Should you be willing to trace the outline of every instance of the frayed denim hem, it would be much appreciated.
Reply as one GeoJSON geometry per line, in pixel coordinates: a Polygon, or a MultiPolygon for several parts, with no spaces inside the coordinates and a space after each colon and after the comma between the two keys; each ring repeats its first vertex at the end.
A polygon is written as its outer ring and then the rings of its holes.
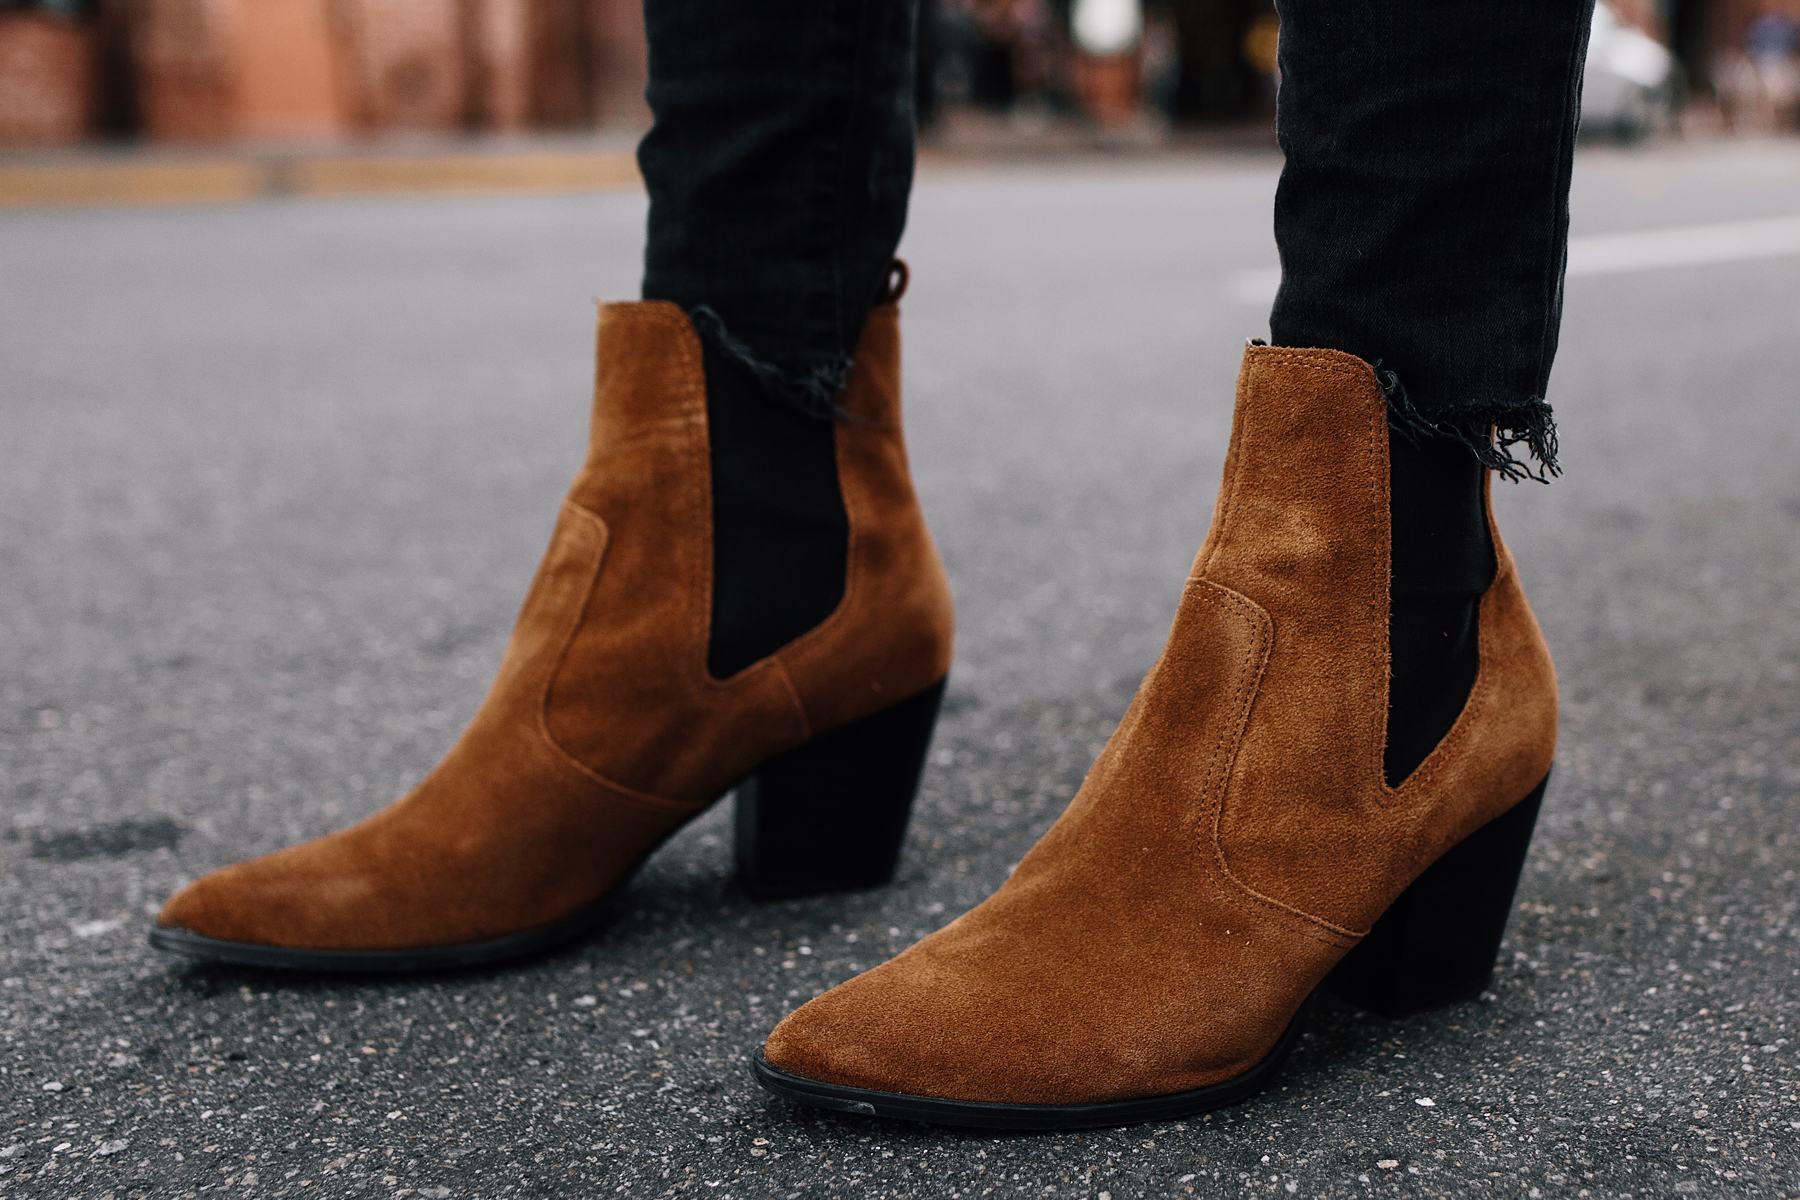
{"type": "Polygon", "coordinates": [[[838,403],[851,375],[854,360],[842,355],[798,371],[786,369],[760,359],[751,348],[731,333],[718,313],[711,306],[701,305],[690,311],[689,316],[698,334],[718,350],[750,371],[768,394],[790,405],[808,417],[823,421],[848,420],[851,416],[838,403]]]}
{"type": "Polygon", "coordinates": [[[1383,368],[1378,360],[1373,365],[1387,402],[1388,427],[1416,444],[1424,440],[1455,440],[1467,446],[1481,464],[1514,483],[1527,479],[1545,483],[1560,475],[1557,432],[1552,407],[1539,396],[1473,405],[1446,419],[1435,419],[1422,413],[1413,405],[1396,373],[1383,368]],[[1528,457],[1521,460],[1510,448],[1523,443],[1528,457]]]}

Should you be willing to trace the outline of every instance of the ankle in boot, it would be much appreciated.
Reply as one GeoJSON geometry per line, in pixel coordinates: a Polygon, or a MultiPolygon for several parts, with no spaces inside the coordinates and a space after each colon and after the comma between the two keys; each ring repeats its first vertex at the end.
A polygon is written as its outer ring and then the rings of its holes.
{"type": "Polygon", "coordinates": [[[706,339],[704,353],[709,441],[713,569],[707,670],[717,679],[729,678],[821,624],[842,602],[846,581],[849,523],[837,472],[835,422],[808,415],[768,391],[749,367],[712,339],[706,339]]]}
{"type": "Polygon", "coordinates": [[[1479,606],[1497,570],[1484,493],[1486,472],[1461,441],[1429,439],[1389,430],[1391,561],[1389,609],[1390,680],[1384,766],[1386,782],[1395,787],[1413,772],[1452,727],[1474,685],[1479,663],[1479,606]]]}
{"type": "Polygon", "coordinates": [[[386,971],[465,966],[526,954],[589,930],[608,917],[634,869],[675,830],[742,782],[750,794],[746,887],[783,895],[884,882],[892,874],[951,655],[952,617],[948,585],[912,489],[900,425],[898,309],[890,301],[871,314],[841,405],[852,419],[826,432],[844,517],[839,597],[783,634],[762,614],[740,626],[757,656],[722,679],[709,671],[710,609],[715,597],[708,407],[702,348],[687,317],[671,303],[607,304],[601,313],[590,455],[569,493],[488,698],[445,760],[407,797],[350,829],[204,876],[168,901],[150,938],[155,946],[201,959],[314,970],[386,971]],[[777,835],[798,825],[811,838],[802,854],[777,835]]]}
{"type": "Polygon", "coordinates": [[[1368,958],[1356,982],[1374,996],[1380,975],[1414,974],[1457,995],[1491,966],[1534,808],[1554,752],[1557,690],[1549,657],[1504,547],[1493,537],[1498,572],[1480,599],[1478,671],[1454,724],[1398,788],[1385,780],[1390,604],[1389,444],[1382,391],[1368,364],[1336,351],[1252,347],[1246,355],[1221,494],[1163,652],[1071,806],[989,900],[895,958],[804,1005],[776,1027],[754,1065],[764,1086],[791,1100],[852,1112],[979,1127],[1060,1128],[1174,1118],[1233,1101],[1263,1087],[1298,1038],[1310,996],[1431,867],[1464,846],[1459,872],[1432,874],[1430,904],[1473,915],[1459,925],[1413,921],[1368,958]]]}

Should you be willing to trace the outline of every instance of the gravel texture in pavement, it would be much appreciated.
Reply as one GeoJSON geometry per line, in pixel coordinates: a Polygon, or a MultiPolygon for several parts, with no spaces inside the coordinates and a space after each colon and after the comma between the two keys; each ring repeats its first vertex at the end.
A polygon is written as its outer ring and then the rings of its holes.
{"type": "MultiPolygon", "coordinates": [[[[503,970],[364,981],[185,966],[146,947],[146,926],[165,895],[200,872],[338,827],[387,803],[431,767],[478,704],[584,443],[593,297],[634,294],[644,205],[638,195],[354,201],[0,214],[0,1124],[0,1196],[1057,1196],[1800,1196],[1800,848],[1800,433],[1800,258],[1771,254],[1574,278],[1555,381],[1567,476],[1552,486],[1499,487],[1501,520],[1555,652],[1564,689],[1560,759],[1493,988],[1477,1002],[1394,1023],[1326,1004],[1275,1087],[1245,1104],[1193,1121],[1073,1134],[994,1137],[790,1109],[751,1083],[748,1057],[784,1011],[900,949],[987,895],[1066,804],[1160,646],[1214,497],[1242,339],[1267,330],[1240,280],[1274,264],[1268,217],[1278,161],[1246,157],[940,171],[921,182],[906,247],[916,282],[906,304],[908,422],[918,481],[959,597],[959,660],[898,881],[871,893],[756,906],[731,881],[728,810],[700,818],[648,863],[617,926],[566,950],[503,970]]],[[[1800,149],[1775,144],[1583,153],[1576,172],[1579,235],[1800,215],[1800,149]]]]}

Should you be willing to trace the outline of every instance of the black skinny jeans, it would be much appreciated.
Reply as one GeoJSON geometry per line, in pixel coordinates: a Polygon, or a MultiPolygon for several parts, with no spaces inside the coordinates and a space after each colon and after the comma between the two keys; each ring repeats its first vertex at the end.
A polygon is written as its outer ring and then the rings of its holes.
{"type": "MultiPolygon", "coordinates": [[[[1523,441],[1542,467],[1555,468],[1554,428],[1543,396],[1557,341],[1567,232],[1567,194],[1592,0],[1282,0],[1277,133],[1286,157],[1274,213],[1284,278],[1270,320],[1275,344],[1335,348],[1380,364],[1398,423],[1459,437],[1490,465],[1515,475],[1525,468],[1508,447],[1523,441]]],[[[672,300],[691,313],[714,349],[744,363],[768,389],[814,414],[829,415],[903,229],[914,158],[913,91],[916,0],[646,0],[653,127],[638,150],[651,201],[644,298],[672,300]]]]}

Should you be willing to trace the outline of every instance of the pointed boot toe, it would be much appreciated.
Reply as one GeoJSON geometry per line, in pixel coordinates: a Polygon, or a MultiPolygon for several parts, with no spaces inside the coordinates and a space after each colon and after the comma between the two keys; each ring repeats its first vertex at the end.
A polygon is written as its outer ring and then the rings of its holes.
{"type": "Polygon", "coordinates": [[[346,914],[357,914],[353,926],[366,931],[374,928],[379,895],[369,878],[342,869],[326,869],[321,843],[314,842],[220,869],[189,883],[166,902],[157,919],[153,939],[165,949],[185,944],[232,943],[249,945],[272,942],[287,946],[315,948],[341,942],[346,914]]]}
{"type": "Polygon", "coordinates": [[[165,902],[156,919],[156,931],[163,934],[187,934],[230,941],[241,940],[246,928],[236,914],[242,910],[230,899],[237,890],[230,876],[231,867],[189,882],[165,902]]]}
{"type": "Polygon", "coordinates": [[[1555,746],[1556,686],[1548,653],[1497,533],[1498,574],[1479,604],[1480,669],[1459,718],[1424,762],[1395,788],[1383,776],[1388,679],[1389,483],[1384,395],[1370,366],[1344,353],[1254,347],[1246,356],[1221,494],[1163,652],[1069,808],[990,899],[889,962],[804,1005],[776,1028],[754,1068],[761,1083],[786,1099],[845,1111],[955,1125],[1052,1129],[1176,1118],[1234,1102],[1266,1086],[1300,1035],[1311,997],[1323,987],[1387,1012],[1471,998],[1488,980],[1555,746]]]}
{"type": "Polygon", "coordinates": [[[966,944],[940,936],[916,945],[902,955],[806,1003],[783,1020],[769,1036],[759,1058],[759,1072],[767,1079],[785,1078],[844,1088],[890,1093],[920,1092],[954,1101],[1005,1095],[1009,1101],[1027,1103],[1056,1093],[1057,1083],[1041,1072],[1056,1065],[1033,1055],[1033,1038],[1023,1031],[1044,1028],[1045,1014],[1017,1006],[1018,997],[999,994],[996,986],[1020,981],[1020,976],[1000,977],[973,970],[966,944]],[[974,1058],[966,1052],[971,1043],[987,1047],[988,1053],[974,1058]]]}
{"type": "Polygon", "coordinates": [[[1130,994],[1127,983],[1142,966],[1127,950],[1103,963],[1062,938],[1091,935],[1080,918],[1047,922],[1032,919],[1022,895],[1002,895],[889,962],[808,1002],[777,1025],[754,1062],[754,1074],[766,1088],[794,1102],[851,1112],[939,1124],[1004,1129],[1066,1129],[1159,1120],[1231,1102],[1259,1090],[1289,1052],[1304,1023],[1280,1011],[1260,1015],[1273,1029],[1269,1048],[1245,1047],[1241,1060],[1201,1065],[1171,1061],[1159,1052],[1160,1039],[1197,1023],[1213,1023],[1225,1037],[1246,1022],[1242,1009],[1220,1014],[1197,1013],[1178,988],[1147,996],[1130,994]],[[1113,1037],[1120,1005],[1134,1009],[1139,1026],[1130,1038],[1113,1037]],[[994,956],[1010,964],[1006,971],[993,970],[994,956]]]}
{"type": "Polygon", "coordinates": [[[189,883],[166,902],[157,919],[154,935],[164,946],[170,941],[249,943],[275,939],[289,945],[314,946],[329,942],[331,922],[347,911],[361,912],[365,924],[374,907],[374,895],[366,880],[343,870],[323,871],[322,851],[333,839],[322,839],[217,870],[189,883]]]}
{"type": "Polygon", "coordinates": [[[788,1076],[845,1087],[890,1092],[907,1083],[910,1065],[916,1062],[921,1049],[905,1044],[911,1021],[887,1021],[871,1006],[893,998],[883,990],[880,967],[807,1003],[787,1017],[773,1030],[758,1056],[759,1066],[788,1076]]]}
{"type": "Polygon", "coordinates": [[[837,477],[850,527],[843,599],[822,623],[724,680],[707,671],[713,561],[707,403],[702,348],[685,314],[670,303],[607,304],[601,311],[592,437],[587,461],[571,488],[487,699],[441,764],[404,799],[349,829],[206,875],[171,899],[150,936],[154,945],[199,959],[312,970],[381,972],[477,965],[530,953],[590,930],[608,917],[636,867],[670,835],[725,794],[737,790],[740,874],[752,894],[775,896],[879,885],[892,876],[952,653],[949,586],[911,487],[900,423],[898,309],[890,300],[871,314],[842,403],[850,418],[834,430],[837,477]]]}

